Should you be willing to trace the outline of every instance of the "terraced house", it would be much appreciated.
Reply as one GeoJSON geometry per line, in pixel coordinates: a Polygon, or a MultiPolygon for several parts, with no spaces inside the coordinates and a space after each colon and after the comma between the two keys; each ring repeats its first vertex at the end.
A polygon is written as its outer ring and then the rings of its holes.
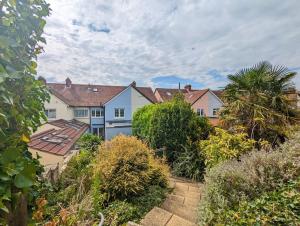
{"type": "Polygon", "coordinates": [[[187,85],[182,89],[157,88],[154,93],[156,98],[159,102],[164,102],[170,100],[175,94],[179,92],[183,93],[186,101],[191,104],[192,109],[201,117],[208,117],[212,125],[218,125],[219,122],[218,113],[219,110],[223,105],[221,98],[222,91],[220,90],[202,89],[204,90],[194,90],[191,85],[187,85]]]}
{"type": "Polygon", "coordinates": [[[89,131],[94,134],[101,136],[106,139],[110,139],[116,135],[121,133],[127,135],[131,134],[131,124],[133,113],[139,108],[145,105],[157,102],[151,87],[137,87],[135,82],[133,82],[127,86],[112,86],[102,85],[80,84],[72,84],[71,80],[67,78],[64,84],[58,83],[46,83],[51,95],[50,102],[45,104],[46,113],[49,122],[58,119],[70,120],[74,119],[85,123],[89,125],[89,131]]]}

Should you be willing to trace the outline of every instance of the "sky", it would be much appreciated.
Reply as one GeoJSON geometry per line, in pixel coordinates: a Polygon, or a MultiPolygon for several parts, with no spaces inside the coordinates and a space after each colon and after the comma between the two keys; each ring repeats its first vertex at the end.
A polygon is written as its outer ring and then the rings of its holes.
{"type": "MultiPolygon", "coordinates": [[[[83,83],[117,85],[128,85],[135,80],[138,86],[165,87],[178,87],[178,82],[182,85],[191,84],[195,88],[209,88],[216,89],[224,87],[228,83],[227,75],[232,74],[243,68],[249,67],[265,59],[273,64],[286,66],[291,70],[300,73],[300,0],[294,0],[152,0],[47,0],[52,11],[45,27],[45,36],[47,43],[44,47],[44,52],[38,56],[38,75],[45,77],[48,82],[63,82],[68,77],[75,83],[83,83]]],[[[298,89],[300,89],[300,74],[294,81],[298,89]]]]}

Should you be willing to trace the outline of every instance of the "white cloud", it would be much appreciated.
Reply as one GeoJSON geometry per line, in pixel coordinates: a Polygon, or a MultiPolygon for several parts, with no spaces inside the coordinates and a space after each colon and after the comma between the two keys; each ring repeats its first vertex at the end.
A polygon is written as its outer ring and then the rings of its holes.
{"type": "MultiPolygon", "coordinates": [[[[221,1],[215,0],[151,0],[146,1],[138,0],[118,0],[112,1],[88,0],[51,0],[52,15],[47,19],[47,24],[45,29],[47,42],[44,53],[39,58],[38,73],[49,79],[61,82],[68,76],[75,82],[86,83],[111,84],[128,84],[133,80],[142,85],[152,85],[151,79],[156,76],[171,75],[177,75],[186,79],[192,79],[208,87],[214,88],[225,85],[227,74],[252,65],[262,60],[267,60],[274,64],[280,64],[292,68],[300,68],[300,19],[299,15],[300,1],[296,0],[283,1],[277,0],[225,0],[221,1]],[[220,76],[208,73],[212,70],[217,70],[220,76]]],[[[295,80],[300,89],[300,78],[295,80]]]]}

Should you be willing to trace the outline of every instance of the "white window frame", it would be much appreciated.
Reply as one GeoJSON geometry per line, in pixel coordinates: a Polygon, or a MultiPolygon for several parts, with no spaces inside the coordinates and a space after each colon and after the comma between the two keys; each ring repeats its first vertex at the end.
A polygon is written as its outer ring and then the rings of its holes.
{"type": "Polygon", "coordinates": [[[74,108],[74,117],[77,118],[88,118],[89,116],[89,109],[87,108],[74,108]],[[82,116],[76,116],[76,112],[75,114],[76,111],[83,111],[87,112],[86,115],[82,116]]]}
{"type": "Polygon", "coordinates": [[[219,109],[220,108],[213,108],[213,116],[217,117],[216,116],[218,115],[219,109]]]}
{"type": "Polygon", "coordinates": [[[100,137],[100,136],[103,137],[104,135],[104,128],[102,127],[93,127],[91,133],[100,137]],[[95,133],[97,134],[94,134],[94,130],[95,128],[97,132],[95,133]],[[102,130],[102,133],[99,131],[102,130]]]}
{"type": "Polygon", "coordinates": [[[48,119],[56,119],[56,109],[45,109],[45,113],[48,119]],[[50,117],[50,113],[49,115],[50,112],[51,110],[53,114],[54,111],[54,117],[50,117]]]}
{"type": "Polygon", "coordinates": [[[103,108],[93,108],[95,109],[91,109],[91,117],[94,118],[103,118],[104,116],[104,112],[103,108]],[[97,111],[100,111],[100,115],[98,117],[97,115],[97,111]]]}
{"type": "Polygon", "coordinates": [[[202,108],[198,108],[197,111],[197,115],[201,117],[204,117],[205,116],[204,109],[202,108]]]}
{"type": "Polygon", "coordinates": [[[115,108],[114,110],[115,118],[118,119],[123,119],[125,116],[125,108],[115,108]],[[121,112],[123,109],[123,116],[121,116],[121,112]]]}

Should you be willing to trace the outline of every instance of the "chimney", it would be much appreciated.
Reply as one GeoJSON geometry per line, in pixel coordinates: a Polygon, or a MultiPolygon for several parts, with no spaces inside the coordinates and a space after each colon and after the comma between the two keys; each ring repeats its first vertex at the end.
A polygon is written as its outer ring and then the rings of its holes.
{"type": "Polygon", "coordinates": [[[132,87],[136,87],[136,82],[134,80],[131,84],[132,87]]]}
{"type": "Polygon", "coordinates": [[[68,76],[66,80],[65,79],[66,84],[66,87],[69,88],[71,87],[72,82],[68,76]]]}
{"type": "Polygon", "coordinates": [[[184,86],[184,89],[188,92],[190,92],[192,88],[193,87],[189,84],[188,84],[184,86]]]}
{"type": "Polygon", "coordinates": [[[43,76],[39,76],[38,79],[40,81],[45,85],[46,85],[46,80],[43,76]]]}

